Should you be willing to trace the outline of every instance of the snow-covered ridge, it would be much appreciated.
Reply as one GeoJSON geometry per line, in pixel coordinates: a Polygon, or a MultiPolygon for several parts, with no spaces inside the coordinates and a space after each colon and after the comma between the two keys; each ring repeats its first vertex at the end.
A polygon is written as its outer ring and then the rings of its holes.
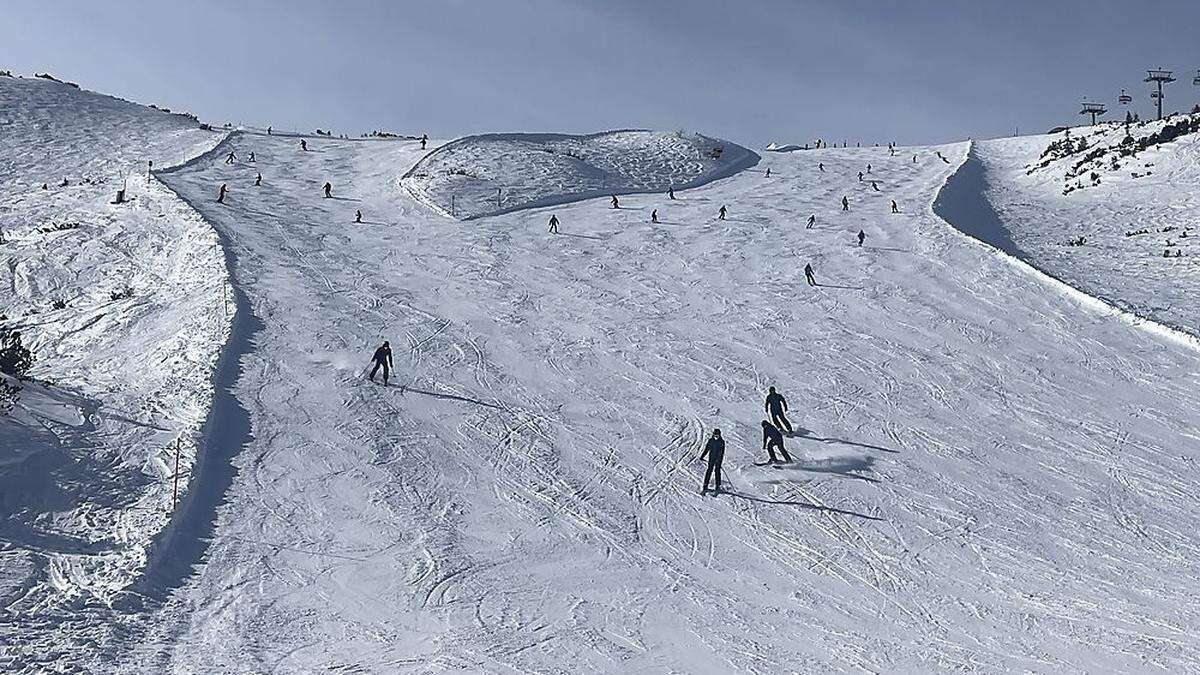
{"type": "Polygon", "coordinates": [[[403,177],[401,183],[415,199],[446,215],[464,220],[522,209],[565,203],[604,195],[655,192],[694,187],[729,176],[756,164],[760,158],[755,152],[735,144],[697,134],[655,132],[642,130],[624,130],[585,135],[547,134],[491,134],[466,137],[443,146],[427,155],[403,177]]]}
{"type": "Polygon", "coordinates": [[[86,623],[79,606],[101,607],[117,600],[145,566],[155,537],[169,523],[177,444],[181,498],[186,498],[199,428],[210,411],[212,369],[230,321],[223,300],[227,276],[215,232],[196,212],[145,171],[150,160],[158,167],[179,163],[216,145],[225,135],[201,130],[194,120],[42,78],[0,78],[0,223],[6,243],[0,244],[0,312],[34,350],[38,359],[14,412],[0,416],[0,618],[0,668],[46,650],[32,640],[28,626],[60,623],[65,612],[86,623]],[[125,203],[111,203],[120,188],[125,188],[125,203]]]}

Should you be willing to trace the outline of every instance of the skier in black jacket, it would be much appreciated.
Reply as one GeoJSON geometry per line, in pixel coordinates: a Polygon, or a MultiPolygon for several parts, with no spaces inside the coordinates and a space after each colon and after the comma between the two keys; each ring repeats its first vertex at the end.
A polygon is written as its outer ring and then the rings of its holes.
{"type": "Polygon", "coordinates": [[[708,462],[702,494],[708,491],[710,479],[715,475],[715,492],[721,492],[721,469],[725,448],[725,444],[719,429],[715,429],[706,444],[704,450],[700,456],[700,460],[707,458],[708,462]]]}
{"type": "Polygon", "coordinates": [[[783,458],[784,463],[793,461],[784,446],[782,433],[773,425],[767,420],[762,420],[763,434],[763,448],[768,451],[770,463],[779,463],[774,451],[777,447],[783,458]]]}
{"type": "Polygon", "coordinates": [[[788,409],[788,405],[786,399],[780,394],[776,392],[775,387],[770,387],[764,403],[764,411],[769,413],[771,417],[771,421],[776,427],[786,430],[790,435],[793,431],[792,427],[785,414],[788,409]]]}
{"type": "Polygon", "coordinates": [[[389,379],[390,370],[393,366],[392,356],[392,352],[388,341],[384,341],[382,345],[376,350],[372,358],[374,365],[368,378],[373,382],[377,371],[382,367],[383,371],[383,382],[386,387],[389,379]]]}

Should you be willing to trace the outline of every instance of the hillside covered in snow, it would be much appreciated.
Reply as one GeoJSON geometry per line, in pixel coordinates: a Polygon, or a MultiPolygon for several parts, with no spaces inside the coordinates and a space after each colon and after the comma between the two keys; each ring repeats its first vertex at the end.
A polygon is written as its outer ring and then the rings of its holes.
{"type": "MultiPolygon", "coordinates": [[[[4,189],[5,259],[58,271],[64,281],[0,306],[36,347],[38,364],[12,415],[0,416],[0,485],[34,487],[4,494],[0,552],[0,666],[20,672],[760,672],[876,671],[1186,672],[1200,668],[1199,546],[1200,354],[1194,345],[1110,310],[1045,275],[1071,279],[1040,252],[1037,209],[1050,204],[1063,229],[1088,216],[1116,228],[1098,196],[1110,180],[1063,196],[1063,173],[1027,173],[1051,138],[920,147],[803,149],[785,145],[763,158],[730,143],[642,131],[586,137],[471,137],[453,142],[268,135],[247,129],[214,136],[114,101],[67,126],[118,139],[135,118],[147,131],[104,172],[118,173],[147,159],[140,147],[161,147],[153,179],[130,180],[133,203],[111,206],[111,179],[78,202],[41,186],[30,161],[19,186],[4,189]],[[44,309],[49,293],[93,272],[71,255],[90,245],[137,257],[118,272],[136,281],[132,297],[105,302],[93,280],[63,309],[44,309]],[[763,396],[772,385],[786,396],[794,430],[784,441],[794,461],[771,466],[762,447],[763,396]],[[197,452],[199,470],[183,473],[186,494],[171,520],[164,450],[178,436],[197,452]],[[726,439],[723,492],[701,494],[703,445],[717,427],[726,439]],[[70,208],[90,225],[65,231],[71,245],[52,246],[33,224],[70,208]],[[371,354],[387,339],[396,363],[389,385],[368,379],[371,354]],[[1006,252],[969,235],[1003,231],[1014,245],[1006,252]],[[166,382],[192,397],[169,398],[166,382]]],[[[1150,158],[1158,170],[1134,184],[1156,213],[1200,151],[1184,138],[1150,158]]],[[[69,117],[76,90],[0,80],[0,91],[47,117],[69,117]]],[[[27,113],[8,154],[52,142],[27,113]]],[[[1098,273],[1084,292],[1137,304],[1144,300],[1098,273]]],[[[92,161],[87,137],[61,145],[80,166],[92,161]]]]}

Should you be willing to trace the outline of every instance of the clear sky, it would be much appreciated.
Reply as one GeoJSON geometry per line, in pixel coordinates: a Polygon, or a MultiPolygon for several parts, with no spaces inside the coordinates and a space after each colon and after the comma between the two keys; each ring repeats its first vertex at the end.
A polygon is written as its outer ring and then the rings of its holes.
{"type": "Polygon", "coordinates": [[[1152,113],[1144,69],[1160,66],[1176,70],[1180,79],[1168,88],[1168,108],[1190,108],[1200,97],[1192,81],[1200,64],[1200,2],[912,0],[907,2],[744,0],[418,0],[373,1],[250,0],[73,2],[52,0],[0,0],[0,68],[26,74],[44,70],[104,93],[196,112],[202,119],[303,129],[328,128],[351,134],[374,129],[448,137],[488,131],[586,132],[627,127],[694,130],[751,145],[816,138],[921,143],[1032,132],[1083,119],[1076,115],[1085,96],[1110,104],[1112,117],[1123,116],[1115,97],[1126,87],[1143,118],[1152,113]]]}

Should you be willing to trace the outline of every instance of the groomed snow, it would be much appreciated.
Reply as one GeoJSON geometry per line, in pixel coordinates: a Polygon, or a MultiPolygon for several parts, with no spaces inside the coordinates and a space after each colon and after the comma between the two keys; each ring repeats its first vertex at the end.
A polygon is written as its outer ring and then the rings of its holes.
{"type": "Polygon", "coordinates": [[[694,187],[732,175],[757,163],[759,155],[741,146],[697,134],[627,130],[579,136],[559,134],[493,134],[463,138],[436,149],[405,174],[401,182],[414,198],[449,216],[466,219],[614,194],[657,192],[694,187]]]}

